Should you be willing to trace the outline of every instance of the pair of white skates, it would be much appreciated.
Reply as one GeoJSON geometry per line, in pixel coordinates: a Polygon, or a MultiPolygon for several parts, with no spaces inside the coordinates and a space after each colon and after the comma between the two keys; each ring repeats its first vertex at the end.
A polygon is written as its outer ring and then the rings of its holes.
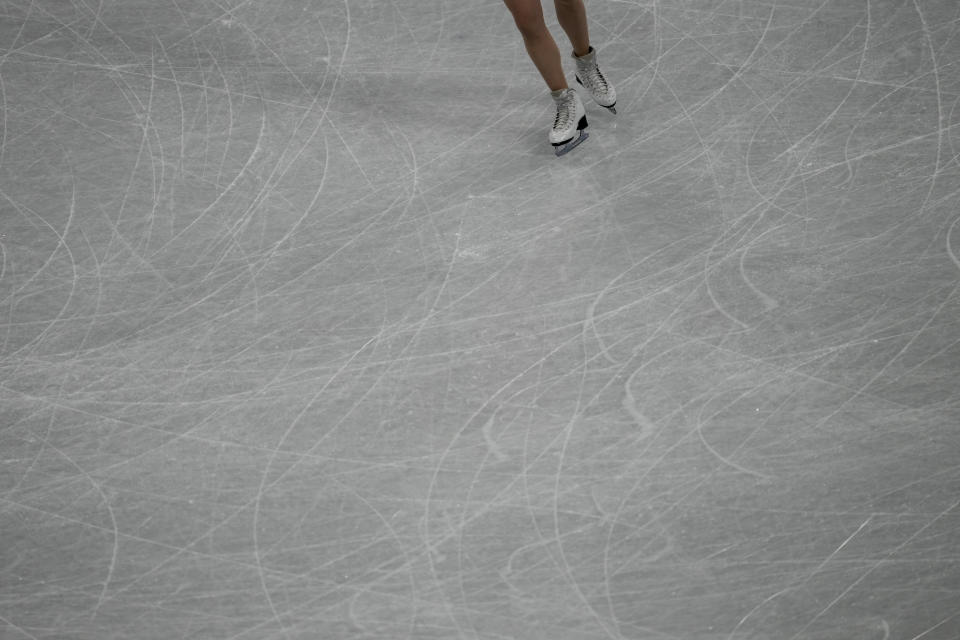
{"type": "MultiPolygon", "coordinates": [[[[575,89],[569,88],[550,93],[556,104],[557,112],[553,127],[549,135],[549,141],[555,148],[555,153],[558,157],[566,154],[589,137],[586,129],[588,125],[584,106],[575,89]]],[[[591,47],[589,53],[581,57],[573,56],[577,66],[576,81],[590,93],[595,102],[616,114],[616,93],[614,88],[599,70],[596,51],[591,47]]]]}

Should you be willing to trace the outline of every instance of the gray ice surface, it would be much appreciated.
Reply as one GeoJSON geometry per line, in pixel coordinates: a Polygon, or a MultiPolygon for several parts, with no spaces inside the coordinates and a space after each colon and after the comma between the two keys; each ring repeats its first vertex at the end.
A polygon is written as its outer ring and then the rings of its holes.
{"type": "MultiPolygon", "coordinates": [[[[7,639],[710,640],[943,640],[960,638],[960,8],[956,0],[587,0],[593,42],[620,96],[616,117],[587,100],[590,140],[560,160],[546,141],[554,107],[502,2],[491,0],[7,0],[0,12],[0,638],[7,639]]],[[[570,49],[547,0],[547,16],[572,81],[570,49]]]]}

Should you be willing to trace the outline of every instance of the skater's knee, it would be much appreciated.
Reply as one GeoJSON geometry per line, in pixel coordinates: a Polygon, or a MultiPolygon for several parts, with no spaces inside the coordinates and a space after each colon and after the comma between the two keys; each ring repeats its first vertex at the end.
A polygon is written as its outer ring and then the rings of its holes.
{"type": "Polygon", "coordinates": [[[524,38],[536,38],[542,36],[547,30],[542,10],[538,2],[534,5],[528,3],[521,6],[512,7],[512,13],[516,26],[524,38]]]}
{"type": "Polygon", "coordinates": [[[535,41],[550,35],[548,30],[544,22],[541,17],[539,22],[534,21],[526,22],[517,21],[516,25],[524,39],[530,41],[535,41]]]}

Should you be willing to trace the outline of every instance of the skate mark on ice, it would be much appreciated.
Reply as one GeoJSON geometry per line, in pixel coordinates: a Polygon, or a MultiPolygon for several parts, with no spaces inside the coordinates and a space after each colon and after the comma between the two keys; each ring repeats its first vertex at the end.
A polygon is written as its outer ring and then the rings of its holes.
{"type": "Polygon", "coordinates": [[[957,216],[951,224],[948,229],[945,242],[947,252],[951,260],[958,269],[960,269],[960,259],[953,247],[953,233],[960,223],[960,216],[957,216]]]}

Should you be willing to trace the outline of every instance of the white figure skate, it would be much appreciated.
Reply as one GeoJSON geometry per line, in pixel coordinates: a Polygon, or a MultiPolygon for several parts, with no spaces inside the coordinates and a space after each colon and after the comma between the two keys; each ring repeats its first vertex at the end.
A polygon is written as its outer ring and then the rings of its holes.
{"type": "Polygon", "coordinates": [[[577,66],[576,77],[577,82],[587,90],[597,104],[608,109],[611,113],[616,114],[615,106],[617,99],[615,88],[605,77],[599,69],[596,50],[591,46],[588,54],[581,57],[573,56],[577,66]]]}
{"type": "Polygon", "coordinates": [[[583,104],[575,90],[569,88],[561,90],[550,92],[556,104],[557,112],[553,127],[549,135],[549,141],[555,148],[555,153],[558,157],[566,154],[588,138],[589,134],[585,131],[588,125],[583,104]]]}

